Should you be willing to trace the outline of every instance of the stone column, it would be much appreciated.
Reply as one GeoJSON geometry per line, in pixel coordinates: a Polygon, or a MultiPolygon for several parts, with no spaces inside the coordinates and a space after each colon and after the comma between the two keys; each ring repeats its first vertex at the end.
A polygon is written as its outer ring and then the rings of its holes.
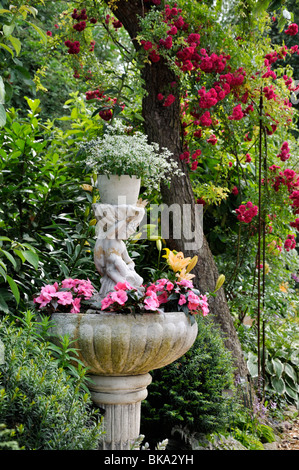
{"type": "Polygon", "coordinates": [[[141,401],[145,399],[147,395],[147,387],[151,382],[152,378],[147,372],[146,374],[131,376],[103,376],[93,375],[90,377],[92,381],[89,385],[92,400],[97,405],[105,410],[104,421],[105,434],[103,443],[101,445],[101,450],[130,450],[133,442],[139,437],[140,433],[141,401]]]}

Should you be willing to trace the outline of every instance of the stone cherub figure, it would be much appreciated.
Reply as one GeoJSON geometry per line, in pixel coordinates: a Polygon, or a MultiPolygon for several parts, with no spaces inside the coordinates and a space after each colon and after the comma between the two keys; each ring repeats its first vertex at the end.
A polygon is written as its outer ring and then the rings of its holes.
{"type": "Polygon", "coordinates": [[[97,233],[97,239],[94,250],[94,261],[97,269],[101,276],[101,288],[96,300],[100,301],[110,292],[114,290],[114,286],[119,282],[127,281],[131,285],[136,288],[142,286],[143,280],[135,270],[135,265],[128,253],[124,241],[134,234],[137,228],[144,216],[146,201],[139,200],[136,205],[132,205],[122,204],[118,205],[100,204],[94,204],[93,207],[97,223],[96,229],[97,233]]]}

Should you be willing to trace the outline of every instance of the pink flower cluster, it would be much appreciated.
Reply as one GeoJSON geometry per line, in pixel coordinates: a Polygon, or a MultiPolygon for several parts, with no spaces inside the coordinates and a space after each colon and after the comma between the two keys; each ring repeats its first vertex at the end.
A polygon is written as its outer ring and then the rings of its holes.
{"type": "Polygon", "coordinates": [[[285,141],[282,145],[280,151],[280,153],[276,156],[282,160],[280,161],[285,161],[290,158],[290,150],[288,144],[289,143],[285,141]]]}
{"type": "Polygon", "coordinates": [[[289,234],[287,237],[287,238],[284,243],[284,247],[286,251],[290,251],[291,249],[295,249],[296,245],[296,243],[295,236],[293,234],[289,234]]]}
{"type": "Polygon", "coordinates": [[[86,93],[85,93],[87,101],[93,99],[100,99],[104,96],[102,92],[98,89],[94,90],[87,91],[86,93]]]}
{"type": "Polygon", "coordinates": [[[295,214],[299,214],[299,190],[295,190],[290,194],[289,198],[291,199],[292,203],[292,207],[295,213],[295,214]]]}
{"type": "Polygon", "coordinates": [[[73,279],[69,278],[62,281],[61,286],[56,281],[53,285],[49,284],[42,287],[39,296],[34,298],[34,303],[39,304],[40,309],[44,308],[51,313],[59,309],[61,311],[68,311],[71,313],[80,313],[81,303],[81,299],[87,300],[91,298],[94,292],[94,288],[89,279],[87,280],[73,279]]]}
{"type": "Polygon", "coordinates": [[[87,17],[86,10],[84,7],[79,14],[78,9],[74,9],[72,14],[71,17],[76,20],[78,21],[83,20],[87,20],[87,17]]]}
{"type": "Polygon", "coordinates": [[[238,209],[236,209],[237,216],[238,220],[245,223],[249,223],[252,221],[253,217],[257,215],[258,211],[258,208],[255,204],[254,206],[250,200],[246,205],[241,204],[238,209]]]}
{"type": "Polygon", "coordinates": [[[244,114],[242,110],[241,104],[237,104],[239,105],[235,106],[233,110],[231,115],[229,116],[228,117],[229,120],[241,120],[244,116],[244,114]]]}
{"type": "Polygon", "coordinates": [[[79,54],[80,50],[80,43],[79,41],[75,41],[73,42],[69,40],[66,40],[64,44],[68,47],[68,53],[71,54],[79,54]]]}
{"type": "MultiPolygon", "coordinates": [[[[98,89],[94,90],[90,90],[85,93],[86,99],[88,101],[94,99],[101,100],[103,107],[99,112],[99,115],[103,120],[108,121],[112,119],[113,113],[113,109],[117,101],[117,99],[115,98],[111,98],[105,95],[98,89]]],[[[124,108],[124,104],[120,104],[121,107],[124,108]]]]}
{"type": "MultiPolygon", "coordinates": [[[[192,162],[191,165],[191,171],[195,171],[197,169],[198,163],[199,163],[197,159],[201,154],[202,153],[200,149],[196,149],[191,155],[192,162]]],[[[190,154],[189,150],[185,150],[181,155],[180,153],[180,160],[187,162],[185,163],[190,163],[190,154]]]]}
{"type": "MultiPolygon", "coordinates": [[[[299,187],[299,175],[293,170],[288,168],[283,171],[281,171],[273,178],[273,182],[272,186],[276,192],[278,191],[281,185],[282,185],[286,186],[289,192],[290,192],[299,187]]],[[[277,171],[281,167],[274,165],[268,168],[272,171],[277,171]]]]}
{"type": "Polygon", "coordinates": [[[273,99],[275,101],[277,97],[273,88],[273,86],[267,86],[263,88],[263,91],[267,100],[273,99]]]}
{"type": "Polygon", "coordinates": [[[161,93],[160,92],[157,96],[157,99],[162,102],[163,100],[163,106],[166,107],[171,106],[171,105],[175,100],[176,99],[174,95],[172,94],[170,94],[165,98],[163,94],[161,93]]]}
{"type": "Polygon", "coordinates": [[[73,29],[74,29],[79,32],[83,31],[86,27],[86,21],[81,21],[73,25],[73,29]]]}
{"type": "Polygon", "coordinates": [[[145,310],[156,312],[163,311],[169,305],[173,308],[189,312],[195,314],[201,312],[204,317],[209,313],[208,301],[206,296],[198,294],[194,288],[192,282],[188,280],[175,281],[173,282],[168,279],[163,278],[142,287],[142,289],[136,289],[126,282],[118,282],[114,288],[114,291],[110,292],[102,301],[101,306],[101,310],[122,311],[126,310],[134,312],[137,310],[141,312],[145,310]]]}
{"type": "Polygon", "coordinates": [[[290,226],[294,228],[298,231],[299,231],[299,218],[296,218],[295,221],[291,222],[290,221],[290,226]]]}
{"type": "Polygon", "coordinates": [[[285,34],[292,36],[296,35],[298,32],[298,25],[295,23],[293,23],[288,26],[287,30],[285,30],[285,34]]]}

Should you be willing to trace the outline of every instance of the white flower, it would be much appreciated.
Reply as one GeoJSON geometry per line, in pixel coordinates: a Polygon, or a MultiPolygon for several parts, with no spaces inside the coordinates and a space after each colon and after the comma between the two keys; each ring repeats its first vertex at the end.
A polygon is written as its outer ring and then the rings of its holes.
{"type": "Polygon", "coordinates": [[[284,17],[285,18],[289,20],[291,19],[291,15],[289,11],[285,9],[284,9],[282,13],[284,17]]]}
{"type": "Polygon", "coordinates": [[[95,139],[80,145],[81,148],[87,156],[87,164],[93,168],[99,174],[134,175],[142,180],[143,185],[149,189],[149,192],[154,189],[159,189],[159,184],[161,180],[169,182],[172,174],[183,174],[179,171],[177,163],[171,157],[171,152],[165,148],[160,149],[158,144],[154,143],[150,144],[147,141],[147,136],[139,132],[131,135],[125,133],[128,129],[123,126],[120,122],[116,121],[115,126],[107,126],[107,133],[100,138],[95,139]]]}

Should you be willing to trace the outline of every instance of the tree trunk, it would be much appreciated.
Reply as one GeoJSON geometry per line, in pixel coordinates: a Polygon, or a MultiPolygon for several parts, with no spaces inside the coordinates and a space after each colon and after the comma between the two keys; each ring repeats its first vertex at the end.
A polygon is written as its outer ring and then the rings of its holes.
{"type": "MultiPolygon", "coordinates": [[[[157,95],[163,91],[163,86],[175,82],[176,78],[173,73],[161,59],[158,63],[146,64],[142,70],[142,75],[146,92],[143,101],[143,113],[145,130],[150,142],[155,142],[171,151],[180,168],[185,172],[184,176],[173,175],[170,187],[162,184],[161,191],[163,203],[169,207],[173,204],[180,205],[182,216],[184,204],[190,206],[192,215],[192,230],[195,226],[194,216],[195,212],[195,202],[187,167],[181,161],[179,157],[182,152],[182,146],[179,96],[177,91],[172,91],[176,98],[175,102],[167,108],[157,99],[157,95]]],[[[202,293],[213,291],[219,275],[214,259],[204,235],[202,237],[202,245],[195,251],[185,250],[187,241],[183,233],[180,238],[174,239],[171,235],[167,241],[170,249],[184,252],[185,256],[198,256],[198,263],[192,272],[195,276],[194,285],[199,288],[202,293]]],[[[242,377],[248,376],[247,367],[243,357],[241,347],[222,287],[214,297],[209,298],[210,311],[223,333],[225,345],[232,354],[238,374],[242,377]]],[[[138,29],[138,22],[137,15],[144,15],[143,3],[136,0],[118,0],[117,8],[113,13],[123,24],[137,49],[138,45],[135,40],[138,29]]]]}

